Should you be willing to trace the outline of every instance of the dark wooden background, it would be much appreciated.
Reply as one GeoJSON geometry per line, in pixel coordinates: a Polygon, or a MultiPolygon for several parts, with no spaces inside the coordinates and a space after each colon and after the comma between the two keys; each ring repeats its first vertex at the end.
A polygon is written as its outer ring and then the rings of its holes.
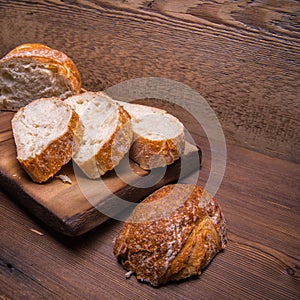
{"type": "MultiPolygon", "coordinates": [[[[72,238],[57,234],[15,203],[14,199],[0,191],[0,299],[277,299],[300,299],[300,222],[299,218],[300,146],[299,128],[300,6],[299,1],[285,0],[228,1],[176,0],[147,1],[119,0],[82,0],[6,1],[0,0],[0,56],[4,55],[18,44],[29,42],[39,42],[63,51],[71,57],[78,66],[85,88],[91,90],[105,89],[126,79],[149,76],[166,77],[186,84],[204,96],[215,111],[224,129],[228,146],[228,160],[224,179],[217,196],[228,222],[229,242],[227,249],[218,255],[200,277],[157,289],[136,281],[135,277],[125,280],[124,271],[112,255],[113,241],[122,224],[114,219],[80,237],[72,238]]],[[[203,164],[198,184],[204,185],[210,170],[210,148],[200,129],[190,127],[203,151],[203,164]]]]}
{"type": "Polygon", "coordinates": [[[217,114],[225,131],[228,142],[254,149],[270,155],[294,161],[300,162],[300,126],[299,122],[300,100],[300,58],[299,40],[300,34],[300,5],[298,0],[246,0],[232,1],[166,0],[156,1],[138,0],[74,1],[70,0],[26,1],[0,1],[0,57],[17,45],[28,42],[40,42],[63,51],[70,55],[78,66],[86,89],[93,90],[101,90],[127,79],[149,76],[165,77],[185,83],[205,97],[217,114]]]}

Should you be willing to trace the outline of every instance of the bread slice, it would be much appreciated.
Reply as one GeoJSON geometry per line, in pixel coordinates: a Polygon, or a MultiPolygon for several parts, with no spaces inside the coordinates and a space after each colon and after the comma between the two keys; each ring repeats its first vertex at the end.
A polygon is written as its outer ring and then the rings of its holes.
{"type": "Polygon", "coordinates": [[[51,98],[39,99],[32,102],[18,111],[12,120],[12,128],[17,150],[17,159],[25,170],[34,181],[39,183],[44,182],[55,175],[60,169],[64,165],[69,162],[72,156],[72,151],[75,141],[74,136],[80,136],[81,129],[78,114],[57,97],[51,98]]]}
{"type": "Polygon", "coordinates": [[[24,106],[35,99],[56,96],[63,99],[67,97],[80,93],[81,87],[81,82],[80,75],[76,66],[70,58],[60,51],[52,49],[42,44],[25,44],[17,47],[0,60],[0,110],[10,110],[15,111],[24,106]]]}
{"type": "Polygon", "coordinates": [[[118,104],[105,94],[100,92],[86,92],[76,96],[70,97],[64,101],[73,108],[79,115],[84,127],[84,131],[82,140],[78,150],[73,155],[73,159],[81,169],[89,178],[94,179],[98,178],[109,170],[112,170],[120,161],[129,150],[132,140],[133,135],[131,127],[130,118],[129,114],[118,104]]]}
{"type": "Polygon", "coordinates": [[[126,111],[131,115],[134,120],[134,118],[143,117],[144,115],[153,114],[165,114],[167,113],[165,110],[158,108],[144,105],[127,102],[116,100],[115,100],[118,104],[123,106],[126,111]]]}
{"type": "Polygon", "coordinates": [[[162,167],[173,163],[183,154],[185,142],[184,133],[184,126],[178,119],[165,111],[157,108],[136,104],[134,104],[118,101],[128,112],[132,119],[132,127],[134,134],[134,141],[131,147],[129,155],[131,159],[139,164],[141,168],[148,170],[153,168],[162,167]]]}
{"type": "Polygon", "coordinates": [[[207,266],[216,254],[226,246],[226,223],[218,202],[209,194],[200,187],[186,184],[164,186],[149,196],[137,206],[121,229],[116,239],[113,252],[130,274],[134,272],[139,280],[149,282],[152,286],[157,286],[186,278],[195,275],[199,275],[203,269],[207,266]]]}

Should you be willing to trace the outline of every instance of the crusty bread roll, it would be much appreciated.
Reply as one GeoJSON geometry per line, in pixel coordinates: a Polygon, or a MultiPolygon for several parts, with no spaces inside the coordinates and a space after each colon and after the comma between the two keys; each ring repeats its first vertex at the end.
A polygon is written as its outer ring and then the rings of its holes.
{"type": "Polygon", "coordinates": [[[60,169],[64,165],[70,161],[72,154],[72,149],[76,141],[75,136],[80,136],[81,128],[78,115],[66,104],[58,98],[54,97],[35,100],[19,110],[12,120],[12,128],[17,150],[17,159],[25,170],[34,181],[39,183],[44,182],[55,175],[60,169]]]}
{"type": "Polygon", "coordinates": [[[15,111],[24,106],[35,99],[56,96],[60,98],[65,98],[80,93],[81,87],[81,81],[79,73],[76,66],[70,58],[60,51],[52,49],[42,44],[24,44],[15,48],[0,60],[0,110],[10,110],[15,111]]]}
{"type": "Polygon", "coordinates": [[[201,188],[197,186],[185,184],[164,186],[149,196],[135,208],[128,220],[121,229],[116,239],[114,247],[114,254],[120,261],[125,269],[131,273],[135,273],[139,280],[148,282],[155,287],[164,284],[170,281],[179,280],[198,274],[209,264],[212,259],[220,250],[225,248],[226,242],[226,227],[224,218],[217,201],[201,188]]]}
{"type": "Polygon", "coordinates": [[[157,108],[136,104],[134,104],[118,101],[128,112],[130,114],[132,121],[132,127],[134,134],[134,141],[131,147],[129,155],[131,159],[139,164],[141,168],[148,170],[154,168],[161,167],[172,164],[175,161],[180,158],[184,150],[185,141],[184,134],[184,126],[178,119],[165,111],[157,108]]]}
{"type": "Polygon", "coordinates": [[[70,97],[64,101],[74,109],[78,114],[84,127],[83,137],[78,150],[73,153],[73,159],[76,163],[87,176],[92,179],[98,178],[109,170],[112,170],[120,161],[129,150],[133,136],[129,114],[118,104],[102,92],[86,92],[76,96],[70,97]]]}

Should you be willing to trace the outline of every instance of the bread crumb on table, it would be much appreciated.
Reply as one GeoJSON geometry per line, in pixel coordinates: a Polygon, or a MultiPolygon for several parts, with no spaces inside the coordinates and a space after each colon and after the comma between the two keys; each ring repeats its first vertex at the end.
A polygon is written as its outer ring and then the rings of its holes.
{"type": "Polygon", "coordinates": [[[61,175],[63,174],[59,175],[58,175],[54,177],[60,179],[63,183],[67,183],[72,184],[72,180],[66,175],[61,175]]]}
{"type": "Polygon", "coordinates": [[[128,271],[125,275],[126,279],[129,279],[134,272],[135,271],[128,271]]]}

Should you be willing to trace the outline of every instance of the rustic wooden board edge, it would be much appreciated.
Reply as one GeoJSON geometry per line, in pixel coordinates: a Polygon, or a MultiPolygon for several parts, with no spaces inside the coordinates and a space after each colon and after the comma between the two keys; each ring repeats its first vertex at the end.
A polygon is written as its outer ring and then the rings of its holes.
{"type": "Polygon", "coordinates": [[[61,221],[62,220],[41,204],[39,203],[33,198],[28,194],[18,185],[0,170],[0,181],[4,184],[0,185],[3,190],[10,198],[14,202],[18,204],[27,211],[30,215],[35,217],[40,220],[50,228],[52,228],[59,232],[66,233],[68,232],[65,227],[65,223],[61,221]],[[49,225],[51,222],[51,226],[49,225]]]}
{"type": "MultiPolygon", "coordinates": [[[[38,202],[29,194],[25,191],[0,169],[0,182],[2,182],[3,189],[12,199],[14,201],[20,204],[28,212],[40,220],[49,227],[60,233],[70,236],[78,236],[83,234],[102,224],[102,223],[111,218],[102,213],[96,208],[92,207],[83,213],[78,213],[71,216],[68,216],[61,219],[54,213],[45,206],[38,202]]],[[[194,166],[190,169],[186,170],[182,175],[180,170],[181,158],[174,163],[167,167],[165,175],[158,183],[151,187],[147,188],[136,188],[128,184],[114,194],[119,197],[125,196],[129,192],[135,194],[134,202],[138,202],[156,190],[164,185],[176,182],[179,178],[183,179],[200,167],[198,166],[194,166]]],[[[200,148],[197,146],[197,152],[193,152],[188,155],[187,159],[193,159],[193,155],[198,155],[200,166],[201,166],[202,153],[200,148]]]]}

